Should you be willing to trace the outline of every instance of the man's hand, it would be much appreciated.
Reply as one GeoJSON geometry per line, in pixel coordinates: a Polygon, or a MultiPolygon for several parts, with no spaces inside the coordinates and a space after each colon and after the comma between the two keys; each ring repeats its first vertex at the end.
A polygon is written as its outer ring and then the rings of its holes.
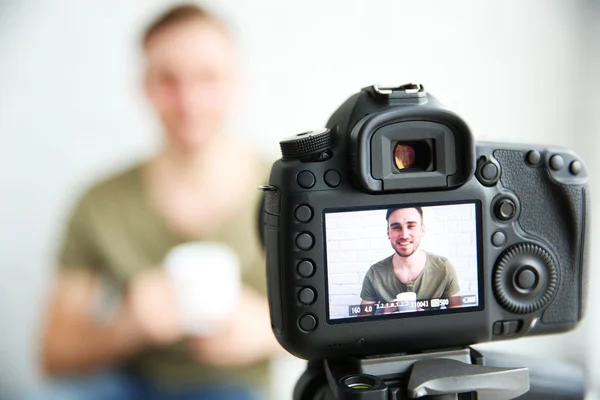
{"type": "Polygon", "coordinates": [[[155,268],[143,272],[133,280],[129,287],[128,300],[128,305],[132,319],[148,341],[154,344],[167,344],[179,340],[183,335],[183,328],[180,321],[179,312],[173,287],[168,279],[164,270],[159,268],[155,268]]]}
{"type": "Polygon", "coordinates": [[[98,297],[103,292],[100,278],[89,270],[84,268],[61,269],[57,277],[48,311],[42,346],[42,361],[44,371],[49,374],[78,373],[96,370],[117,364],[141,351],[148,345],[157,340],[162,340],[174,334],[161,333],[161,329],[153,328],[156,319],[166,312],[151,310],[152,305],[145,305],[146,299],[153,299],[152,279],[134,284],[131,301],[122,302],[112,315],[101,321],[94,316],[94,310],[98,297]],[[159,331],[152,336],[152,331],[159,331]]]}
{"type": "Polygon", "coordinates": [[[452,295],[448,298],[449,300],[449,304],[448,308],[458,308],[462,307],[462,299],[459,290],[459,292],[456,293],[452,295]]]}
{"type": "Polygon", "coordinates": [[[189,344],[191,351],[200,362],[221,366],[232,366],[248,364],[269,358],[277,353],[281,347],[277,342],[271,329],[270,320],[267,301],[251,288],[244,286],[240,297],[238,309],[225,324],[223,331],[209,337],[199,337],[190,339],[189,344]]]}

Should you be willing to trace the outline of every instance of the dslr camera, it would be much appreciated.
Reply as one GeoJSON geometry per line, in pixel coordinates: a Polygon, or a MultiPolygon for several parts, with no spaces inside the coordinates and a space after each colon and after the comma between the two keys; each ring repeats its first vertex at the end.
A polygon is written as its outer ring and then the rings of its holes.
{"type": "Polygon", "coordinates": [[[324,129],[299,134],[280,142],[282,157],[273,165],[262,211],[262,227],[266,245],[268,292],[273,331],[283,347],[295,356],[309,360],[419,352],[462,347],[483,342],[565,331],[574,328],[583,316],[586,286],[586,233],[588,204],[587,171],[578,156],[565,148],[518,144],[475,142],[466,122],[415,83],[397,87],[369,86],[349,98],[333,113],[324,129]]]}

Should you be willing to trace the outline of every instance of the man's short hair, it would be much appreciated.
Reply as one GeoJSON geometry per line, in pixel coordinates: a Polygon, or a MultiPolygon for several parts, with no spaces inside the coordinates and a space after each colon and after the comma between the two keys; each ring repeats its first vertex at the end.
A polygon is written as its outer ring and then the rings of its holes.
{"type": "Polygon", "coordinates": [[[423,212],[422,207],[391,207],[393,208],[389,208],[386,213],[386,221],[389,221],[389,217],[390,217],[392,213],[398,210],[403,209],[413,208],[417,210],[417,211],[420,215],[423,222],[423,212]]]}
{"type": "Polygon", "coordinates": [[[152,22],[148,26],[145,30],[142,36],[142,47],[146,47],[151,39],[158,33],[168,28],[184,23],[195,20],[200,21],[204,21],[212,23],[224,33],[229,36],[229,29],[221,19],[204,8],[197,4],[191,3],[183,3],[169,8],[160,15],[152,22]]]}

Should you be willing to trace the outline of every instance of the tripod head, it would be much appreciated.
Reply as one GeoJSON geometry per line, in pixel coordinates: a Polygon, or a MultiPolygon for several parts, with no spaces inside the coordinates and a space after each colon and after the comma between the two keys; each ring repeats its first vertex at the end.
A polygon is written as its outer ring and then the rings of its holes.
{"type": "Polygon", "coordinates": [[[496,400],[517,398],[535,400],[547,399],[550,395],[555,399],[567,400],[583,398],[585,393],[585,378],[582,372],[569,366],[557,364],[532,365],[533,373],[530,381],[530,370],[526,367],[506,367],[512,358],[495,356],[485,357],[471,347],[451,350],[359,359],[350,358],[310,361],[306,370],[297,383],[294,393],[294,400],[397,400],[414,399],[461,400],[483,399],[496,400]]]}

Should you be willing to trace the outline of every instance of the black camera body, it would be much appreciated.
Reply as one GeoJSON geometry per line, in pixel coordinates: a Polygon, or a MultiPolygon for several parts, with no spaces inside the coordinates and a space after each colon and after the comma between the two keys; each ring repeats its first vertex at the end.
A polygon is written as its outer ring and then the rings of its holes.
{"type": "Polygon", "coordinates": [[[348,99],[331,117],[325,129],[298,135],[281,142],[282,156],[273,166],[262,212],[262,224],[267,256],[267,275],[272,328],[281,345],[292,354],[304,359],[326,359],[347,356],[357,357],[458,347],[494,340],[565,331],[574,328],[583,315],[586,277],[587,174],[581,160],[571,151],[563,148],[499,143],[475,143],[465,122],[417,85],[409,84],[397,88],[367,87],[348,99]],[[405,280],[403,267],[414,264],[420,273],[405,280]],[[391,222],[397,215],[403,222],[391,222]],[[437,291],[434,282],[445,287],[437,291]]]}

